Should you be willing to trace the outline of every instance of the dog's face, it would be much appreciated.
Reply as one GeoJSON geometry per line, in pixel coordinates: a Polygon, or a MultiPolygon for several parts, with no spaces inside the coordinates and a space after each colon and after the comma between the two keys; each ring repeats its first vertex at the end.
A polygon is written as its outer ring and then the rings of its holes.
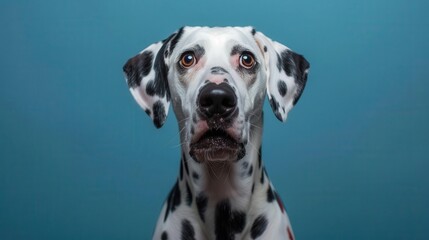
{"type": "Polygon", "coordinates": [[[260,121],[264,97],[267,91],[275,116],[284,122],[288,112],[298,100],[305,86],[309,64],[302,56],[293,52],[285,46],[271,40],[250,27],[220,28],[194,27],[184,27],[162,42],[151,45],[126,63],[124,69],[129,87],[134,98],[152,118],[157,127],[161,127],[166,118],[170,101],[171,101],[178,120],[184,149],[198,162],[236,160],[244,157],[246,146],[250,139],[252,127],[260,121]]]}

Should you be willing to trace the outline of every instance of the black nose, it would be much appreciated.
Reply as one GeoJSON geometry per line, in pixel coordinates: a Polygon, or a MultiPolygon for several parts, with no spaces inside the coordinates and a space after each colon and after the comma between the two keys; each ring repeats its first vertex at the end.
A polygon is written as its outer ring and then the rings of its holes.
{"type": "Polygon", "coordinates": [[[198,105],[200,112],[203,116],[207,118],[220,117],[226,118],[231,116],[234,112],[237,106],[237,99],[233,89],[229,84],[225,83],[217,84],[213,83],[209,83],[201,89],[198,98],[198,105]]]}

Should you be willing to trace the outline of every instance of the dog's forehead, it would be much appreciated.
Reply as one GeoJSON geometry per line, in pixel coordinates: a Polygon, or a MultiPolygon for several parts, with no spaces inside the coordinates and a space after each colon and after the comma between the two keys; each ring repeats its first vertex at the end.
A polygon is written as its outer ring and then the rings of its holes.
{"type": "Polygon", "coordinates": [[[177,51],[182,51],[185,49],[190,48],[197,44],[203,47],[207,46],[211,46],[231,48],[236,44],[239,44],[252,49],[257,47],[256,43],[253,37],[254,29],[251,27],[183,27],[183,33],[177,44],[177,51]]]}
{"type": "Polygon", "coordinates": [[[202,38],[208,38],[214,40],[216,40],[212,38],[215,37],[218,39],[234,39],[246,41],[252,37],[252,32],[253,28],[249,27],[184,27],[184,37],[188,36],[188,41],[197,39],[202,38]]]}

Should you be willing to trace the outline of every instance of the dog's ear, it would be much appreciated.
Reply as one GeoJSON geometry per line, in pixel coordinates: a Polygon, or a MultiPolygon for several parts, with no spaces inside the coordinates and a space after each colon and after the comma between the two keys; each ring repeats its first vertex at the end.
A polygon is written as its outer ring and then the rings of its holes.
{"type": "Polygon", "coordinates": [[[164,124],[168,113],[170,102],[170,92],[168,84],[168,69],[167,60],[170,56],[183,32],[183,27],[181,29],[164,40],[160,42],[151,45],[127,61],[123,67],[126,80],[132,95],[137,102],[152,119],[156,127],[159,128],[164,124]]]}
{"type": "Polygon", "coordinates": [[[310,64],[308,62],[303,56],[292,51],[287,47],[277,42],[273,41],[260,32],[255,32],[254,36],[264,56],[267,73],[267,93],[271,107],[279,121],[285,121],[288,113],[298,101],[305,87],[310,64]]]}

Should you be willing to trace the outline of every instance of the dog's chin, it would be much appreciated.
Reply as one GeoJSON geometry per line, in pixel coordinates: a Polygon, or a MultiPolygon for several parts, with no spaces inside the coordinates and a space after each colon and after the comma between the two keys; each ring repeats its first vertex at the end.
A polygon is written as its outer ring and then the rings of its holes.
{"type": "Polygon", "coordinates": [[[215,162],[236,161],[244,157],[245,153],[245,148],[243,143],[238,142],[230,136],[224,131],[220,130],[208,130],[197,142],[190,144],[190,156],[199,162],[215,162]]]}

